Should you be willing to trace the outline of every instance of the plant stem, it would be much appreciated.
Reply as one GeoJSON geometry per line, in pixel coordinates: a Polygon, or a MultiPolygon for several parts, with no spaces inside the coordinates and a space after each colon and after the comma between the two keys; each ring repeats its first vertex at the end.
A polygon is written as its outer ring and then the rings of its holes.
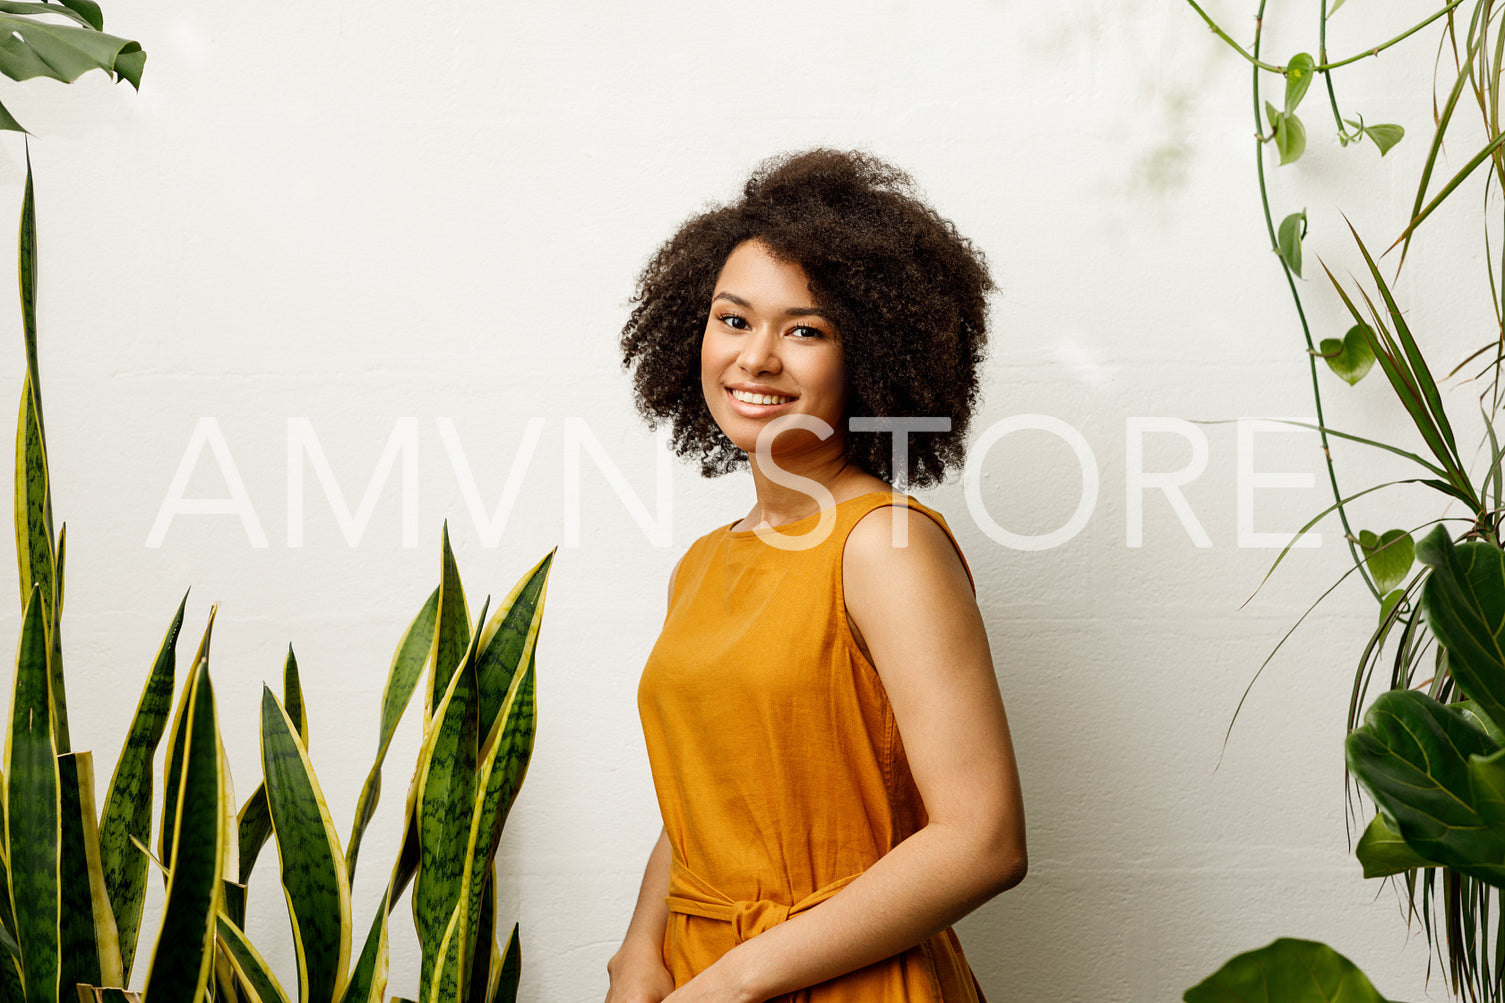
{"type": "MultiPolygon", "coordinates": [[[[1330,71],[1324,68],[1320,70],[1324,80],[1340,141],[1346,146],[1348,134],[1338,106],[1330,71]]],[[[1321,0],[1319,30],[1319,59],[1323,65],[1327,63],[1326,30],[1328,15],[1328,0],[1321,0]]],[[[1362,141],[1362,131],[1357,138],[1362,141]]]]}
{"type": "MultiPolygon", "coordinates": [[[[1289,267],[1278,253],[1278,242],[1268,195],[1263,158],[1263,144],[1256,140],[1255,154],[1261,205],[1271,246],[1285,276],[1301,326],[1307,349],[1319,435],[1325,462],[1338,513],[1351,556],[1360,576],[1376,599],[1382,598],[1369,574],[1354,542],[1356,536],[1349,524],[1336,477],[1335,468],[1326,431],[1316,363],[1317,353],[1300,295],[1289,267]]],[[[1261,122],[1261,108],[1258,54],[1261,42],[1263,16],[1267,0],[1260,0],[1253,46],[1255,66],[1252,75],[1253,112],[1258,136],[1261,122]]]]}
{"type": "MultiPolygon", "coordinates": [[[[1341,60],[1329,63],[1325,62],[1313,68],[1315,72],[1324,72],[1374,56],[1409,37],[1449,13],[1466,0],[1451,0],[1445,6],[1421,22],[1411,27],[1401,34],[1377,46],[1341,60]]],[[[1288,67],[1265,62],[1259,59],[1257,42],[1260,28],[1256,27],[1256,43],[1252,51],[1246,50],[1235,41],[1209,16],[1195,0],[1185,0],[1217,36],[1257,69],[1284,75],[1288,67]]],[[[1260,3],[1260,13],[1256,15],[1257,21],[1263,16],[1264,3],[1260,3]]]]}

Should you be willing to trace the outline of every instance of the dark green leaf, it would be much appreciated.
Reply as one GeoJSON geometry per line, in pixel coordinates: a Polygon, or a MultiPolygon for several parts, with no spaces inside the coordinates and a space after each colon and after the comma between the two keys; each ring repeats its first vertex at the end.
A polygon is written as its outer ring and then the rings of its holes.
{"type": "Polygon", "coordinates": [[[145,59],[137,42],[105,34],[92,28],[42,22],[33,18],[0,13],[0,73],[17,81],[42,76],[69,83],[90,70],[101,69],[124,78],[139,88],[141,62],[145,59]]]}
{"type": "Polygon", "coordinates": [[[1471,541],[1454,546],[1444,527],[1440,525],[1421,541],[1417,556],[1433,569],[1422,590],[1421,607],[1433,632],[1448,651],[1449,668],[1459,688],[1497,724],[1505,728],[1505,652],[1502,648],[1502,638],[1505,634],[1505,556],[1497,547],[1471,541]]]}
{"type": "Polygon", "coordinates": [[[1505,837],[1505,752],[1498,752],[1488,757],[1475,756],[1470,758],[1468,766],[1472,802],[1479,815],[1498,835],[1505,837]]]}
{"type": "Polygon", "coordinates": [[[1278,229],[1277,244],[1278,254],[1288,267],[1297,277],[1301,277],[1302,267],[1302,243],[1306,230],[1306,215],[1304,210],[1289,215],[1282,221],[1278,229]]]}
{"type": "Polygon", "coordinates": [[[176,802],[165,809],[175,815],[177,836],[168,862],[169,874],[162,924],[145,981],[144,1000],[149,1003],[200,1003],[207,995],[214,952],[217,905],[225,864],[227,814],[216,712],[206,659],[198,661],[186,687],[190,696],[183,736],[182,766],[176,802]]]}
{"type": "Polygon", "coordinates": [[[429,597],[411,622],[399,644],[391,665],[383,695],[378,753],[360,792],[346,855],[347,877],[353,882],[359,848],[364,832],[375,813],[381,790],[381,770],[393,735],[410,701],[425,664],[432,650],[439,596],[438,588],[429,597]]]}
{"type": "Polygon", "coordinates": [[[276,979],[270,968],[240,927],[222,913],[217,917],[216,926],[220,942],[240,978],[255,992],[261,1003],[289,1003],[287,995],[276,979]]]}
{"type": "Polygon", "coordinates": [[[1388,593],[1403,583],[1409,574],[1414,562],[1414,543],[1409,533],[1400,529],[1392,529],[1379,536],[1368,530],[1362,530],[1359,535],[1360,547],[1376,587],[1382,593],[1388,593]]]}
{"type": "Polygon", "coordinates": [[[1350,385],[1356,384],[1374,366],[1375,356],[1372,345],[1374,334],[1367,324],[1359,323],[1351,327],[1342,340],[1334,339],[1323,339],[1320,345],[1321,354],[1331,370],[1350,385]]]}
{"type": "Polygon", "coordinates": [[[1310,941],[1282,938],[1263,948],[1235,956],[1213,975],[1183,994],[1183,1003],[1386,1003],[1366,976],[1346,958],[1326,945],[1310,941]]]}
{"type": "Polygon", "coordinates": [[[1287,64],[1284,109],[1287,114],[1294,112],[1306,93],[1314,76],[1315,61],[1308,53],[1299,53],[1287,64]]]}
{"type": "Polygon", "coordinates": [[[503,602],[482,635],[477,656],[477,674],[480,697],[480,727],[482,736],[489,734],[506,699],[518,668],[530,654],[539,632],[548,578],[554,554],[551,552],[519,580],[512,592],[503,602]]]}
{"type": "Polygon", "coordinates": [[[83,752],[58,755],[60,836],[59,877],[60,925],[59,948],[60,959],[59,980],[62,987],[83,983],[91,986],[122,983],[115,927],[104,891],[98,856],[98,840],[93,801],[94,784],[91,753],[83,752]],[[95,908],[96,883],[103,914],[96,918],[95,908]],[[106,927],[96,931],[96,919],[101,925],[106,927]]]}
{"type": "Polygon", "coordinates": [[[340,1003],[383,1003],[387,982],[388,960],[388,917],[390,905],[390,892],[383,897],[377,910],[360,956],[345,987],[340,1003]]]}
{"type": "Polygon", "coordinates": [[[59,781],[50,721],[50,707],[47,689],[47,631],[40,589],[33,588],[22,625],[12,701],[5,773],[7,852],[17,928],[14,932],[25,962],[26,1003],[56,1003],[59,986],[59,781]]]}
{"type": "Polygon", "coordinates": [[[1363,726],[1351,733],[1346,742],[1348,766],[1371,796],[1391,827],[1420,855],[1495,885],[1505,884],[1505,834],[1493,832],[1473,807],[1468,761],[1472,755],[1488,756],[1499,750],[1492,740],[1460,714],[1417,691],[1401,690],[1383,693],[1366,712],[1363,726]]]}
{"type": "Polygon", "coordinates": [[[186,593],[160,644],[111,779],[100,824],[100,851],[107,893],[111,903],[120,940],[124,977],[128,980],[137,943],[146,888],[147,858],[131,840],[144,843],[150,840],[153,784],[152,773],[154,755],[165,729],[170,708],[175,674],[175,647],[185,615],[186,593]]]}
{"type": "Polygon", "coordinates": [[[319,785],[292,723],[271,692],[264,687],[262,703],[262,750],[263,774],[294,937],[303,1003],[334,1003],[350,959],[350,903],[343,856],[319,785]]]}
{"type": "Polygon", "coordinates": [[[507,946],[504,950],[501,963],[497,968],[496,977],[489,993],[487,1003],[515,1003],[521,973],[522,953],[520,945],[519,927],[515,924],[512,930],[507,946]]]}
{"type": "Polygon", "coordinates": [[[431,717],[450,683],[451,678],[470,645],[470,619],[462,585],[448,536],[446,523],[442,529],[441,585],[430,677],[431,684],[426,706],[431,717]]]}
{"type": "Polygon", "coordinates": [[[1377,814],[1363,833],[1355,849],[1356,857],[1362,865],[1364,878],[1386,877],[1434,864],[1413,851],[1398,834],[1386,824],[1382,815],[1377,814]]]}

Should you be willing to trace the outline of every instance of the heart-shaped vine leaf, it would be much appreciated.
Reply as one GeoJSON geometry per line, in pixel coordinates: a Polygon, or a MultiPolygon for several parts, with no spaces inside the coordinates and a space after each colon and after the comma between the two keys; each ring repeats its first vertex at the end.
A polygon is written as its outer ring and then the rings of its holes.
{"type": "Polygon", "coordinates": [[[1359,535],[1360,546],[1365,555],[1365,563],[1374,579],[1376,587],[1382,594],[1391,592],[1404,582],[1414,563],[1415,546],[1410,534],[1400,529],[1392,529],[1379,535],[1367,530],[1362,530],[1359,535]]]}
{"type": "Polygon", "coordinates": [[[1331,370],[1348,384],[1353,385],[1363,378],[1373,366],[1376,359],[1371,343],[1370,329],[1365,324],[1355,324],[1345,335],[1343,339],[1323,339],[1319,345],[1321,354],[1331,370]]]}
{"type": "Polygon", "coordinates": [[[1305,235],[1307,218],[1305,210],[1287,215],[1278,228],[1277,245],[1277,252],[1289,269],[1299,278],[1302,273],[1302,241],[1305,235]]]}
{"type": "Polygon", "coordinates": [[[1396,124],[1378,124],[1365,127],[1364,132],[1374,141],[1382,157],[1404,137],[1404,128],[1396,124]]]}
{"type": "Polygon", "coordinates": [[[1291,60],[1286,69],[1286,81],[1284,110],[1288,113],[1293,112],[1302,100],[1313,78],[1315,62],[1310,54],[1298,53],[1291,60]]]}

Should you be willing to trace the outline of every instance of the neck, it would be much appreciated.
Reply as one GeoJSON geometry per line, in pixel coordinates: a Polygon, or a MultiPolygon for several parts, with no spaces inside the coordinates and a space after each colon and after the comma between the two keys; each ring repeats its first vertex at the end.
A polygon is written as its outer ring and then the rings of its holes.
{"type": "Polygon", "coordinates": [[[807,451],[772,458],[777,469],[767,470],[754,455],[749,458],[757,499],[757,506],[747,519],[754,525],[779,526],[813,514],[831,501],[821,495],[821,488],[837,501],[845,500],[844,489],[863,487],[867,490],[877,490],[875,485],[858,485],[860,481],[877,481],[849,462],[845,455],[845,443],[834,437],[807,451]],[[797,477],[813,483],[794,482],[796,487],[789,484],[797,477]]]}

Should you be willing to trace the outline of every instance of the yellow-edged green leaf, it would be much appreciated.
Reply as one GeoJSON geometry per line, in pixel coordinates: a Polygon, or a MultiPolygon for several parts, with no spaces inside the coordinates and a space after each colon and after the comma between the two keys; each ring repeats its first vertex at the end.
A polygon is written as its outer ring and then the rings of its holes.
{"type": "Polygon", "coordinates": [[[487,998],[487,1003],[515,1003],[521,972],[522,956],[519,927],[515,924],[511,932],[507,946],[501,953],[487,998]]]}
{"type": "Polygon", "coordinates": [[[530,651],[536,643],[545,603],[548,578],[554,555],[552,551],[521,578],[500,606],[482,635],[477,654],[477,680],[480,697],[480,724],[482,735],[489,734],[512,686],[518,667],[525,664],[530,651]]]}
{"type": "Polygon", "coordinates": [[[467,972],[467,989],[463,999],[484,1003],[489,993],[492,971],[498,959],[499,949],[495,942],[495,868],[490,866],[485,869],[479,912],[473,919],[474,932],[469,939],[473,942],[465,968],[467,972]]]}
{"type": "Polygon", "coordinates": [[[417,814],[419,864],[412,899],[414,922],[422,954],[419,982],[420,999],[428,999],[443,937],[459,901],[466,864],[465,853],[475,799],[477,759],[479,751],[476,688],[472,647],[436,707],[426,740],[420,751],[417,814]]]}
{"type": "Polygon", "coordinates": [[[442,530],[441,581],[432,656],[430,662],[430,687],[426,697],[427,719],[432,719],[437,713],[437,706],[470,645],[470,618],[458,570],[449,540],[446,523],[442,530]]]}
{"type": "Polygon", "coordinates": [[[215,703],[206,660],[199,659],[187,683],[189,699],[182,736],[181,772],[175,804],[168,805],[177,835],[168,861],[169,877],[161,927],[145,980],[145,1003],[199,1003],[207,997],[214,956],[216,923],[225,864],[227,809],[215,703]]]}
{"type": "Polygon", "coordinates": [[[118,935],[106,888],[100,856],[93,791],[95,787],[91,752],[79,752],[59,755],[61,852],[60,857],[60,958],[60,984],[119,985],[124,983],[118,935]]]}
{"type": "MultiPolygon", "coordinates": [[[[188,711],[193,687],[185,685],[167,735],[163,780],[164,805],[173,805],[177,803],[183,767],[184,739],[188,724],[188,711]]],[[[159,832],[158,859],[165,863],[172,859],[177,830],[175,813],[169,810],[164,812],[163,823],[159,832]]],[[[190,676],[206,663],[210,647],[214,620],[217,613],[217,604],[212,604],[204,633],[191,664],[190,676]]]]}
{"type": "Polygon", "coordinates": [[[428,598],[405,632],[394,655],[383,694],[377,756],[364,783],[358,800],[346,855],[347,876],[353,883],[359,849],[364,832],[375,812],[380,795],[382,766],[393,735],[410,701],[432,649],[439,601],[439,589],[435,589],[428,598]]]}
{"type": "MultiPolygon", "coordinates": [[[[261,851],[272,834],[272,825],[264,782],[259,785],[237,815],[238,879],[241,884],[248,884],[252,871],[261,851]]],[[[306,751],[309,739],[307,718],[295,656],[290,644],[284,663],[283,693],[286,703],[284,707],[306,751]]],[[[227,913],[238,925],[244,922],[243,902],[239,909],[228,909],[227,913]]]]}
{"type": "Polygon", "coordinates": [[[256,1003],[290,1003],[289,999],[265,961],[246,936],[243,930],[222,912],[216,918],[216,927],[220,943],[237,976],[257,997],[256,1003]]]}
{"type": "Polygon", "coordinates": [[[301,1003],[334,1003],[343,989],[350,955],[350,899],[340,845],[320,787],[292,721],[268,688],[264,688],[262,703],[262,747],[263,775],[293,933],[299,973],[299,996],[301,1003]]]}
{"type": "Polygon", "coordinates": [[[144,843],[150,839],[153,784],[152,771],[154,754],[165,730],[175,679],[175,648],[185,615],[186,592],[163,638],[146,681],[108,788],[104,810],[99,825],[100,855],[107,892],[119,937],[122,965],[122,983],[128,980],[136,947],[145,894],[148,859],[137,847],[132,839],[144,843]]]}
{"type": "Polygon", "coordinates": [[[13,931],[24,961],[26,1003],[56,1003],[59,990],[59,906],[58,875],[60,834],[58,804],[59,777],[50,724],[47,670],[48,638],[40,589],[34,587],[23,620],[6,745],[6,845],[10,868],[12,900],[17,928],[13,931]]]}
{"type": "Polygon", "coordinates": [[[383,1003],[388,979],[388,918],[390,910],[391,896],[389,891],[383,898],[377,910],[360,956],[351,973],[340,1003],[383,1003]]]}

